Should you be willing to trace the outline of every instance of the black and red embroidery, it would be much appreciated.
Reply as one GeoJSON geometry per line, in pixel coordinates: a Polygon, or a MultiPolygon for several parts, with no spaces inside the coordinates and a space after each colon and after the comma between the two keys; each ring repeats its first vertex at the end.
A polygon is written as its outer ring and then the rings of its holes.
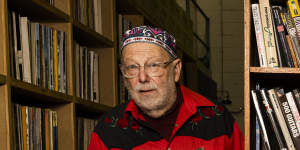
{"type": "Polygon", "coordinates": [[[113,117],[109,118],[105,118],[104,121],[104,122],[108,124],[112,127],[114,128],[116,127],[120,128],[124,130],[126,130],[130,129],[142,135],[142,127],[137,123],[138,122],[134,120],[130,121],[130,120],[127,113],[124,113],[124,114],[123,118],[113,117]]]}
{"type": "Polygon", "coordinates": [[[194,127],[196,126],[204,119],[209,119],[215,116],[215,115],[218,116],[222,116],[224,114],[224,110],[225,110],[224,106],[218,105],[214,106],[216,107],[202,107],[198,108],[197,113],[192,117],[190,122],[192,125],[192,129],[196,128],[194,127]]]}

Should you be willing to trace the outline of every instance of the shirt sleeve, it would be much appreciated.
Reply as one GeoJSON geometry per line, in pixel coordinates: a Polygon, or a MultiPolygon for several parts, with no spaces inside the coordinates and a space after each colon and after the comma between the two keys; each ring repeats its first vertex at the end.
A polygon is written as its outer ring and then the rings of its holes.
{"type": "Polygon", "coordinates": [[[244,136],[239,127],[236,121],[235,121],[233,125],[233,132],[231,137],[230,138],[226,149],[231,150],[244,150],[244,136]]]}
{"type": "Polygon", "coordinates": [[[108,150],[108,149],[104,144],[97,134],[94,132],[93,132],[91,136],[89,145],[88,150],[108,150]]]}

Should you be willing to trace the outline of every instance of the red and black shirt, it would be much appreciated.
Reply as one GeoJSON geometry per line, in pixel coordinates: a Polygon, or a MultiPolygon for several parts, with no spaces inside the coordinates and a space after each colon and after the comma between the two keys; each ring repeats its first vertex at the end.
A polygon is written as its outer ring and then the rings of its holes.
{"type": "Polygon", "coordinates": [[[151,120],[141,112],[132,100],[129,103],[120,105],[103,115],[91,136],[90,144],[88,150],[170,150],[240,150],[244,149],[244,137],[232,115],[225,107],[214,103],[202,96],[180,85],[181,97],[177,98],[177,104],[172,107],[177,108],[165,117],[175,117],[177,118],[173,121],[174,125],[166,124],[170,129],[171,132],[166,131],[168,128],[158,126],[157,120],[151,120]]]}

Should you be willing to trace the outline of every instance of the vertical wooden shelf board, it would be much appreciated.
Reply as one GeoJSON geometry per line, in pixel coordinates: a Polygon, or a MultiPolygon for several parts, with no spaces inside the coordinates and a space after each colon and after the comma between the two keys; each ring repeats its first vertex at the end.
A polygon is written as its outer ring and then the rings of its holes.
{"type": "Polygon", "coordinates": [[[115,0],[101,0],[102,4],[101,7],[102,27],[102,32],[104,36],[110,40],[114,41],[114,33],[115,28],[114,23],[115,5],[115,0]]]}
{"type": "Polygon", "coordinates": [[[116,89],[117,91],[116,82],[116,67],[118,66],[116,63],[115,51],[114,48],[105,48],[101,49],[95,50],[96,54],[97,52],[99,56],[99,79],[100,99],[100,103],[104,105],[110,106],[112,107],[117,105],[117,100],[116,89]]]}
{"type": "Polygon", "coordinates": [[[111,48],[93,49],[99,56],[99,76],[100,102],[101,104],[113,107],[117,105],[117,76],[116,76],[118,64],[117,65],[116,43],[116,37],[115,35],[116,31],[115,12],[116,14],[115,7],[115,0],[102,0],[102,19],[103,35],[109,39],[113,41],[113,47],[111,48]]]}
{"type": "Polygon", "coordinates": [[[250,7],[250,0],[244,0],[244,45],[244,70],[244,120],[245,140],[245,150],[250,150],[250,77],[250,70],[249,72],[250,64],[250,49],[251,47],[250,42],[251,44],[250,37],[251,33],[250,32],[251,24],[250,19],[251,17],[250,12],[251,14],[250,7]]]}
{"type": "Polygon", "coordinates": [[[7,61],[8,61],[6,56],[9,56],[7,55],[8,49],[8,34],[7,32],[8,28],[8,21],[7,23],[8,15],[7,4],[6,0],[1,0],[0,11],[1,12],[0,15],[1,18],[0,23],[0,47],[1,45],[0,54],[0,74],[7,75],[7,61]]]}
{"type": "Polygon", "coordinates": [[[53,110],[57,111],[58,127],[58,149],[63,150],[75,150],[75,142],[76,144],[75,137],[75,105],[74,103],[71,103],[63,105],[53,108],[53,110]]]}
{"type": "MultiPolygon", "coordinates": [[[[13,119],[11,119],[10,106],[11,106],[10,97],[10,89],[9,80],[5,83],[7,84],[0,86],[0,136],[0,142],[1,148],[8,150],[12,149],[13,144],[12,143],[13,138],[11,130],[12,130],[11,123],[13,119]]],[[[9,60],[8,58],[9,56],[8,51],[9,53],[8,47],[9,43],[8,38],[8,18],[7,1],[5,0],[0,0],[0,74],[6,75],[7,80],[9,79],[9,60]]]]}
{"type": "Polygon", "coordinates": [[[71,0],[54,0],[54,6],[59,9],[65,13],[70,16],[71,12],[71,0]]]}

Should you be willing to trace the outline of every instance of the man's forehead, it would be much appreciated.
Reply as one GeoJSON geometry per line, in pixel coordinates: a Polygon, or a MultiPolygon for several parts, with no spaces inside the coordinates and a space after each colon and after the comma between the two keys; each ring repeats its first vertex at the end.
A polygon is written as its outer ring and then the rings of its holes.
{"type": "Polygon", "coordinates": [[[156,44],[146,43],[133,43],[128,45],[124,48],[123,53],[124,55],[122,56],[131,55],[149,55],[168,55],[168,53],[159,46],[155,45],[156,44]]]}

